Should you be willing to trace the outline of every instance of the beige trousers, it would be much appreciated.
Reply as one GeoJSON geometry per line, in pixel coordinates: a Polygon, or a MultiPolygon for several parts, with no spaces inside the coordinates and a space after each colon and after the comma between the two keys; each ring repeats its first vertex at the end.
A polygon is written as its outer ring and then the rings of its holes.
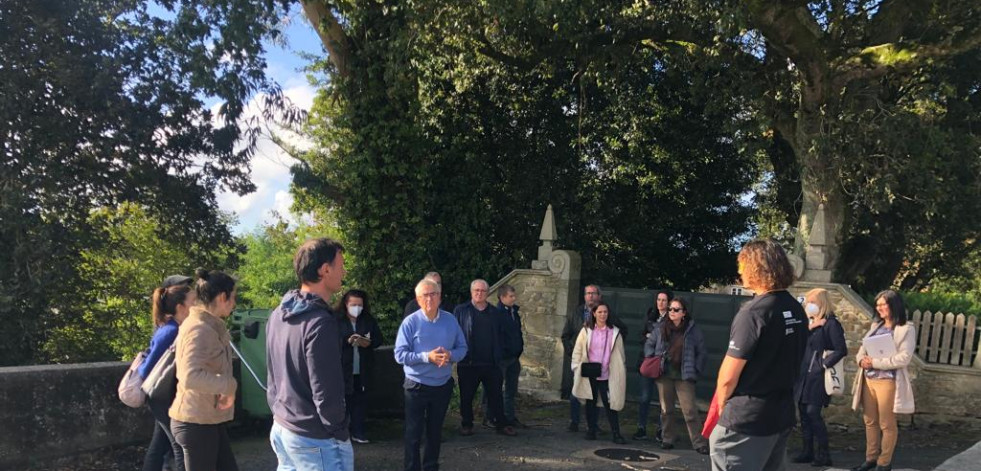
{"type": "Polygon", "coordinates": [[[691,381],[678,380],[662,377],[656,380],[661,408],[661,422],[662,438],[664,443],[674,444],[677,434],[674,428],[675,401],[678,400],[686,423],[693,448],[708,444],[701,434],[702,423],[699,419],[695,399],[695,383],[691,381]]]}
{"type": "MultiPolygon", "coordinates": [[[[895,380],[887,379],[866,379],[863,383],[861,399],[862,403],[867,445],[866,452],[866,461],[876,461],[878,465],[890,465],[893,457],[898,436],[898,428],[894,408],[896,385],[895,380]]],[[[858,374],[863,374],[861,369],[858,374]]]]}

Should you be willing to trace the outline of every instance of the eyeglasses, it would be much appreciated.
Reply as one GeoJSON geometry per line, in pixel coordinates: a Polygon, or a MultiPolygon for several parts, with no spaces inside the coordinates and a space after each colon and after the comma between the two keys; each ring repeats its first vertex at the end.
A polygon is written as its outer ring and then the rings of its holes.
{"type": "Polygon", "coordinates": [[[477,292],[480,293],[482,292],[485,293],[489,291],[486,289],[482,289],[476,288],[471,290],[474,292],[477,292]]]}
{"type": "Polygon", "coordinates": [[[684,312],[684,309],[682,308],[670,307],[669,310],[671,312],[684,312]]]}
{"type": "Polygon", "coordinates": [[[434,298],[439,297],[441,293],[439,292],[432,292],[430,293],[424,293],[419,295],[420,297],[425,298],[434,298]]]}

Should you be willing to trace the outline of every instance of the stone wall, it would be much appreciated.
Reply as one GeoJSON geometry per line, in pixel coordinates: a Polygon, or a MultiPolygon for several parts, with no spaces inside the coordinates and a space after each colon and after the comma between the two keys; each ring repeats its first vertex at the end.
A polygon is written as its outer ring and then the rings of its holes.
{"type": "MultiPolygon", "coordinates": [[[[915,399],[917,422],[978,421],[981,417],[981,369],[924,363],[921,358],[915,356],[909,367],[915,399]]],[[[846,385],[844,396],[834,398],[826,413],[830,421],[841,423],[861,423],[861,413],[851,410],[851,386],[858,369],[855,358],[865,334],[870,327],[873,317],[873,308],[847,286],[838,284],[805,282],[801,281],[790,288],[794,296],[802,296],[814,287],[828,289],[837,316],[844,327],[849,354],[845,361],[846,385]]],[[[904,421],[913,420],[907,416],[904,421]]]]}
{"type": "Polygon", "coordinates": [[[153,422],[148,410],[128,408],[117,397],[117,385],[129,365],[121,362],[101,363],[0,368],[0,465],[0,469],[16,469],[23,465],[113,445],[121,445],[149,441],[153,422]]]}

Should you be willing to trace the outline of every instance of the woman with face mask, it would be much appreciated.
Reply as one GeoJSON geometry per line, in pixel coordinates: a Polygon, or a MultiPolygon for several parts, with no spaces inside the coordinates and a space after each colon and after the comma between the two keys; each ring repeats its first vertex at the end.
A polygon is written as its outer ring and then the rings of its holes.
{"type": "Polygon", "coordinates": [[[798,381],[795,390],[795,396],[801,420],[802,439],[803,443],[801,452],[792,460],[796,463],[810,462],[813,466],[832,466],[832,461],[829,454],[827,428],[822,416],[822,411],[829,403],[830,398],[825,389],[825,369],[832,367],[848,354],[842,326],[836,318],[826,290],[818,288],[810,291],[805,295],[804,307],[809,323],[808,338],[798,381]],[[831,352],[825,357],[825,351],[831,352]]]}
{"type": "Polygon", "coordinates": [[[350,436],[354,443],[365,444],[369,443],[364,434],[365,410],[365,397],[374,361],[373,355],[375,349],[383,344],[383,338],[378,324],[369,311],[367,293],[357,289],[345,292],[334,312],[338,315],[339,331],[342,347],[342,367],[345,374],[346,403],[350,419],[350,436]]]}

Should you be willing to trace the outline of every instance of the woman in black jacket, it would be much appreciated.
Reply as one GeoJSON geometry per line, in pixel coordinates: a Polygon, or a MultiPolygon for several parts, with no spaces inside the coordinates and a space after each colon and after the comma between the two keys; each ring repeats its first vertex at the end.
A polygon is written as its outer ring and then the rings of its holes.
{"type": "Polygon", "coordinates": [[[803,449],[792,461],[796,463],[810,462],[815,466],[832,466],[832,461],[829,454],[827,429],[822,416],[822,410],[829,404],[830,398],[825,389],[825,370],[835,365],[848,354],[842,326],[836,318],[826,290],[818,288],[810,291],[805,295],[805,309],[809,322],[809,334],[800,374],[795,390],[801,422],[803,449]]]}
{"type": "Polygon", "coordinates": [[[378,323],[370,313],[367,294],[360,290],[349,290],[342,297],[334,312],[338,315],[339,331],[342,348],[342,365],[345,375],[346,403],[350,417],[350,435],[353,442],[361,444],[369,443],[364,434],[365,410],[365,397],[374,362],[374,350],[383,344],[383,338],[378,323]]]}

